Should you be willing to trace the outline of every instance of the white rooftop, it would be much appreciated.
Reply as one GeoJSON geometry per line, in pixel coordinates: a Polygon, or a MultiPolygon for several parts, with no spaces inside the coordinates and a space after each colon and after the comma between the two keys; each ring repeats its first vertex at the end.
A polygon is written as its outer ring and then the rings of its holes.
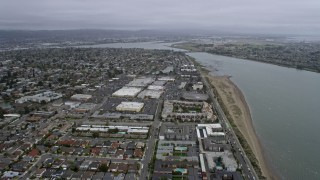
{"type": "Polygon", "coordinates": [[[120,104],[115,108],[119,111],[134,111],[138,112],[141,111],[142,107],[143,109],[144,103],[136,102],[121,102],[121,104],[120,104]]]}
{"type": "Polygon", "coordinates": [[[159,81],[174,81],[175,79],[175,78],[167,76],[163,77],[158,78],[159,81]]]}
{"type": "Polygon", "coordinates": [[[70,97],[73,99],[88,99],[92,98],[92,95],[86,94],[76,94],[70,97]]]}
{"type": "Polygon", "coordinates": [[[155,81],[154,80],[153,78],[138,78],[136,79],[135,79],[127,84],[127,86],[141,87],[145,87],[155,81]]]}
{"type": "Polygon", "coordinates": [[[124,87],[120,89],[112,94],[112,96],[127,97],[134,97],[142,90],[141,88],[133,87],[124,87]]]}
{"type": "Polygon", "coordinates": [[[149,85],[147,89],[152,90],[164,90],[164,86],[154,85],[149,85]]]}
{"type": "Polygon", "coordinates": [[[138,96],[138,98],[142,98],[142,99],[147,97],[148,98],[153,98],[157,99],[160,98],[163,93],[163,91],[151,90],[145,90],[141,92],[138,96]]]}
{"type": "Polygon", "coordinates": [[[197,128],[203,128],[205,129],[208,136],[223,136],[226,134],[223,132],[216,132],[214,131],[222,128],[221,124],[217,123],[214,124],[198,124],[197,128]]]}

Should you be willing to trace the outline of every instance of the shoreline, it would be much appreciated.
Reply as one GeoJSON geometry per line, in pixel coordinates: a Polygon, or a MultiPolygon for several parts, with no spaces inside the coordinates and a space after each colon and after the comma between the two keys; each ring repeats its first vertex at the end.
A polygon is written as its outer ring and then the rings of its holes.
{"type": "Polygon", "coordinates": [[[193,52],[198,53],[196,52],[202,53],[206,53],[214,55],[223,56],[227,57],[236,58],[238,59],[252,61],[262,63],[278,66],[287,68],[294,69],[300,71],[306,71],[316,73],[320,73],[320,71],[314,70],[316,69],[301,68],[301,69],[296,67],[284,64],[271,62],[266,62],[268,61],[254,59],[242,57],[234,55],[230,55],[222,54],[213,53],[205,51],[198,50],[192,49],[188,49],[187,47],[179,46],[179,43],[175,44],[173,44],[169,47],[180,49],[186,50],[190,52],[193,52]],[[175,46],[176,45],[178,46],[175,46]]]}
{"type": "MultiPolygon", "coordinates": [[[[268,162],[261,143],[257,135],[253,125],[250,108],[245,99],[245,97],[237,85],[231,80],[229,76],[216,76],[207,74],[207,76],[211,85],[214,86],[228,112],[225,114],[232,117],[227,118],[234,123],[241,133],[253,154],[261,171],[262,175],[268,179],[278,179],[273,172],[268,162]]],[[[245,147],[242,148],[246,149],[245,147]]]]}

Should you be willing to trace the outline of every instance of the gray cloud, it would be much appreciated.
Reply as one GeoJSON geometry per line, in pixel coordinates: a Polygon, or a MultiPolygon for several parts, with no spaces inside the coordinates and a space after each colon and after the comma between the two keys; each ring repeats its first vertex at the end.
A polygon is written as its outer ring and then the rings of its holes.
{"type": "Polygon", "coordinates": [[[320,0],[214,0],[201,0],[197,1],[193,0],[0,0],[0,29],[75,29],[79,28],[112,29],[160,29],[164,30],[177,29],[201,29],[208,30],[250,32],[275,33],[284,33],[315,34],[320,33],[320,0]]]}

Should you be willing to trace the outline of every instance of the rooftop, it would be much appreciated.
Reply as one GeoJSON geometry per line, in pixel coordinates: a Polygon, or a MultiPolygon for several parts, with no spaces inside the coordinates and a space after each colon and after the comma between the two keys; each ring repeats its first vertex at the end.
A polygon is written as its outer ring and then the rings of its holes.
{"type": "Polygon", "coordinates": [[[124,87],[120,89],[113,93],[112,96],[125,97],[134,97],[142,90],[141,88],[133,87],[124,87]]]}
{"type": "Polygon", "coordinates": [[[153,80],[155,79],[148,77],[150,78],[139,78],[135,79],[127,84],[126,86],[141,87],[145,87],[155,81],[153,80]]]}

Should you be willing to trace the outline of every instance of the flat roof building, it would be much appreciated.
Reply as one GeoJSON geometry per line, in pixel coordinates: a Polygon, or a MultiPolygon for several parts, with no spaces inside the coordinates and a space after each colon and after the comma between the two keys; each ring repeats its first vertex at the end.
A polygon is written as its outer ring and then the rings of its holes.
{"type": "Polygon", "coordinates": [[[162,124],[161,129],[160,127],[159,138],[161,140],[196,140],[197,136],[196,133],[196,129],[194,125],[186,125],[168,124],[162,124]]]}
{"type": "Polygon", "coordinates": [[[147,89],[152,90],[164,90],[164,86],[154,85],[149,85],[147,88],[147,89]]]}
{"type": "Polygon", "coordinates": [[[147,78],[139,78],[135,79],[127,84],[126,86],[135,87],[145,87],[155,81],[154,80],[154,79],[149,77],[147,78]]]}
{"type": "Polygon", "coordinates": [[[166,83],[166,81],[157,81],[159,80],[155,81],[151,84],[153,85],[164,86],[166,83]]]}
{"type": "Polygon", "coordinates": [[[73,111],[79,113],[84,113],[88,112],[93,109],[96,105],[97,104],[89,103],[84,103],[74,109],[73,111]]]}
{"type": "Polygon", "coordinates": [[[185,100],[196,101],[205,101],[209,99],[209,96],[206,94],[196,93],[188,92],[184,92],[182,95],[182,96],[185,100]]]}
{"type": "Polygon", "coordinates": [[[117,111],[125,111],[140,112],[144,106],[144,103],[136,102],[121,102],[121,104],[119,104],[116,108],[117,111]]]}
{"type": "Polygon", "coordinates": [[[138,96],[140,98],[144,99],[146,98],[159,99],[163,93],[163,91],[153,90],[145,90],[141,92],[138,96]]]}
{"type": "Polygon", "coordinates": [[[175,81],[175,78],[166,76],[164,77],[160,77],[156,80],[161,81],[173,81],[171,82],[175,81]]]}
{"type": "MultiPolygon", "coordinates": [[[[204,137],[211,136],[225,136],[225,134],[226,133],[222,132],[222,128],[221,124],[217,123],[213,124],[198,124],[197,127],[197,134],[199,134],[199,130],[203,130],[204,136],[204,137]]],[[[201,138],[200,136],[199,138],[201,138]]]]}
{"type": "Polygon", "coordinates": [[[134,97],[138,95],[138,93],[140,93],[142,89],[141,88],[133,87],[124,87],[120,89],[113,93],[112,96],[121,97],[134,97]]]}
{"type": "Polygon", "coordinates": [[[174,67],[173,66],[170,66],[166,67],[163,71],[162,69],[162,73],[167,74],[174,71],[174,67]]]}
{"type": "Polygon", "coordinates": [[[44,101],[45,103],[46,101],[46,103],[51,101],[54,100],[61,98],[63,95],[61,93],[57,93],[50,91],[45,91],[47,92],[43,92],[32,96],[25,96],[20,98],[14,101],[17,103],[22,103],[30,101],[40,103],[44,101]]]}
{"type": "Polygon", "coordinates": [[[92,95],[84,94],[76,94],[72,96],[71,97],[72,100],[83,101],[87,101],[91,99],[92,97],[92,95]]]}

